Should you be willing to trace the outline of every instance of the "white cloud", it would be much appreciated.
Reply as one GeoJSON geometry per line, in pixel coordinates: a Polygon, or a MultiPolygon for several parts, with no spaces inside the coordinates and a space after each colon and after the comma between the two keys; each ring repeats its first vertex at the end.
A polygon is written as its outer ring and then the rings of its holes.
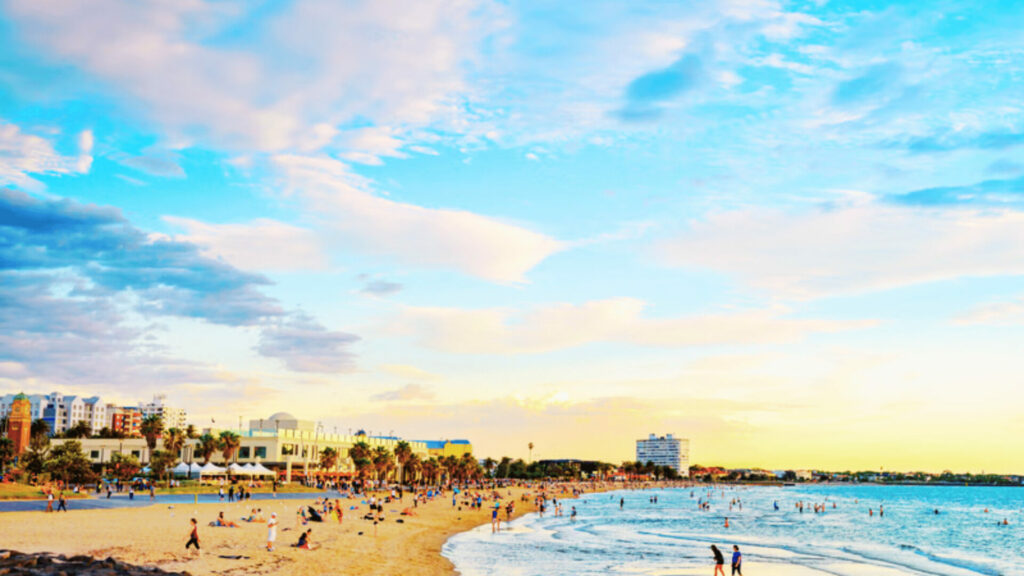
{"type": "Polygon", "coordinates": [[[451,353],[478,354],[518,354],[541,353],[599,342],[616,342],[655,347],[680,347],[792,342],[814,333],[826,333],[872,326],[873,321],[835,321],[786,317],[787,310],[779,308],[673,318],[654,318],[643,316],[647,304],[631,297],[587,302],[583,304],[555,304],[538,307],[525,312],[518,312],[505,309],[464,309],[429,307],[406,307],[390,328],[397,333],[413,335],[423,346],[451,353]]]}
{"type": "Polygon", "coordinates": [[[1024,296],[1011,301],[989,303],[978,306],[954,319],[955,323],[963,325],[1024,325],[1024,296]]]}
{"type": "Polygon", "coordinates": [[[299,0],[274,14],[251,34],[240,34],[232,46],[218,45],[216,38],[223,30],[246,29],[245,3],[225,3],[200,0],[173,2],[139,2],[131,0],[99,0],[85,4],[46,0],[13,0],[6,5],[7,13],[25,39],[56,59],[76,65],[132,99],[138,110],[169,129],[172,138],[206,137],[240,149],[313,151],[328,145],[338,136],[338,127],[353,121],[385,123],[396,127],[461,121],[464,64],[475,52],[476,43],[489,29],[476,2],[370,0],[340,3],[323,0],[299,0]]]}
{"type": "Polygon", "coordinates": [[[330,158],[281,155],[274,158],[274,163],[281,171],[291,192],[301,197],[322,220],[322,225],[349,245],[368,252],[387,255],[409,265],[453,269],[491,281],[507,283],[524,281],[524,275],[541,261],[564,247],[562,243],[544,234],[493,218],[459,210],[427,208],[379,197],[368,191],[368,182],[351,173],[343,163],[330,158]]]}
{"type": "Polygon", "coordinates": [[[48,175],[89,172],[92,161],[93,136],[91,131],[83,131],[78,135],[79,156],[65,156],[56,151],[51,141],[43,137],[23,132],[19,126],[0,120],[0,185],[12,185],[32,190],[41,190],[44,185],[30,175],[48,175]]]}
{"type": "Polygon", "coordinates": [[[657,257],[670,266],[717,270],[752,286],[792,298],[812,298],[836,294],[865,292],[965,276],[1024,275],[1024,213],[1006,210],[1000,211],[964,209],[924,209],[890,205],[871,199],[794,211],[754,208],[712,214],[691,224],[688,230],[655,246],[657,257]]]}
{"type": "Polygon", "coordinates": [[[239,268],[250,270],[320,270],[328,267],[328,258],[320,241],[315,233],[309,230],[269,219],[257,219],[247,223],[229,224],[212,224],[191,219],[164,215],[163,219],[171,225],[185,230],[185,234],[175,236],[175,240],[193,243],[201,247],[205,255],[222,259],[239,268]]]}

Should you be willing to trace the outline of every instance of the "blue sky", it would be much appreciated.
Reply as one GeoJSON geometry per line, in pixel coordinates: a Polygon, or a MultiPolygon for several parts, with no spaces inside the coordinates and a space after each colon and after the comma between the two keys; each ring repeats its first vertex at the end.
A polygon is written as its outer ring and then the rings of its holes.
{"type": "Polygon", "coordinates": [[[218,416],[257,417],[283,408],[340,429],[365,428],[417,437],[472,437],[482,454],[523,456],[531,440],[542,457],[630,458],[633,440],[653,431],[689,436],[697,462],[770,466],[1011,470],[1024,455],[1009,439],[1024,431],[1016,410],[1024,319],[1024,125],[1022,67],[1024,9],[1012,2],[897,3],[747,0],[685,3],[588,3],[588,7],[534,2],[119,1],[73,6],[50,0],[4,0],[0,15],[0,388],[94,392],[127,403],[160,391],[189,408],[199,423],[218,416]]]}

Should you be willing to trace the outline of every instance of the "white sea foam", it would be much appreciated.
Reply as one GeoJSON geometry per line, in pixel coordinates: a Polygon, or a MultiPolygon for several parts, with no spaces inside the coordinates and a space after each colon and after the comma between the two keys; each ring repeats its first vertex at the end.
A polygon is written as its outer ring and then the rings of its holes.
{"type": "Polygon", "coordinates": [[[857,576],[868,574],[893,574],[951,576],[1024,576],[1023,489],[1009,488],[837,486],[811,486],[794,488],[757,487],[717,489],[711,493],[712,511],[698,511],[697,501],[709,493],[685,489],[623,492],[588,496],[573,503],[579,511],[579,522],[573,523],[566,517],[528,515],[509,524],[507,529],[494,536],[488,527],[452,537],[443,550],[464,576],[490,575],[541,576],[620,574],[644,576],[682,574],[710,565],[710,544],[715,543],[728,557],[734,544],[740,546],[747,564],[805,567],[810,573],[857,576]],[[810,503],[826,503],[824,514],[811,512],[810,503]],[[728,507],[733,498],[742,501],[743,509],[728,507]],[[809,504],[802,514],[794,505],[798,500],[809,504]],[[625,509],[619,510],[619,497],[627,499],[625,509]],[[1010,526],[996,525],[1004,518],[1010,519],[1010,526]],[[884,517],[877,514],[880,504],[885,510],[884,517]],[[724,528],[724,518],[729,517],[730,527],[724,528]],[[657,493],[658,504],[649,501],[657,493]]]}

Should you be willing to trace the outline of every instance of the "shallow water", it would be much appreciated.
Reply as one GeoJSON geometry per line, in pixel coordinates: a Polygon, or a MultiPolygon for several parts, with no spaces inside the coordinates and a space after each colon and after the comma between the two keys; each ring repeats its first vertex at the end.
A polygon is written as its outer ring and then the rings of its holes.
{"type": "Polygon", "coordinates": [[[511,523],[509,529],[492,536],[489,525],[454,537],[444,546],[444,553],[464,576],[495,574],[518,576],[602,575],[610,574],[668,575],[711,564],[710,544],[715,543],[729,559],[733,544],[740,545],[746,563],[798,565],[839,576],[877,573],[932,574],[944,576],[996,575],[1024,576],[1024,488],[844,485],[838,486],[760,487],[727,487],[713,491],[681,489],[612,492],[565,501],[565,517],[527,515],[511,523]],[[825,513],[815,514],[808,505],[802,514],[794,505],[797,501],[826,504],[825,513]],[[697,501],[710,497],[711,511],[699,511],[697,501]],[[576,506],[580,515],[575,525],[568,519],[571,506],[576,506]],[[735,498],[743,502],[730,511],[729,504],[735,498]],[[625,498],[625,507],[620,510],[619,498],[625,498]],[[878,515],[879,505],[884,506],[884,517],[878,515]],[[998,525],[1006,517],[1011,525],[998,525]],[[731,527],[723,528],[727,516],[731,527]],[[648,501],[657,495],[658,504],[648,501]]]}

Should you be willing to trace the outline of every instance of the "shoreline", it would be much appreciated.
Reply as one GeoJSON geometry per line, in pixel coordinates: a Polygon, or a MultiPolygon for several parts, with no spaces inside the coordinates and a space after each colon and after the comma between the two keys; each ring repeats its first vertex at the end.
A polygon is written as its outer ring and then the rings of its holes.
{"type": "MultiPolygon", "coordinates": [[[[463,498],[452,508],[450,492],[413,508],[409,494],[403,500],[384,505],[385,521],[374,528],[373,522],[361,519],[368,509],[363,498],[330,498],[341,502],[345,517],[340,524],[333,520],[301,526],[296,519],[296,508],[314,503],[314,496],[229,502],[172,503],[157,501],[139,506],[71,510],[66,513],[47,513],[37,510],[0,513],[0,533],[5,534],[2,548],[21,552],[92,556],[101,559],[109,557],[134,565],[155,567],[170,572],[186,571],[197,576],[209,574],[283,574],[288,575],[345,574],[379,576],[402,573],[448,576],[458,574],[454,564],[442,554],[445,543],[453,536],[489,524],[490,508],[473,509],[462,506],[463,498]],[[238,519],[254,508],[261,508],[265,516],[276,511],[280,524],[275,552],[265,551],[266,531],[265,524],[242,522],[238,519]],[[184,552],[191,517],[197,518],[203,555],[198,558],[184,552]],[[313,541],[320,548],[309,551],[291,547],[301,531],[312,527],[313,541]],[[241,528],[215,528],[208,525],[221,511],[241,528]],[[401,511],[410,508],[416,515],[400,516],[401,511]]],[[[497,489],[503,503],[515,501],[514,520],[534,511],[533,498],[539,491],[537,487],[510,487],[497,489]]],[[[590,485],[581,488],[591,493],[610,489],[590,485]]],[[[560,487],[546,492],[563,499],[560,487]]]]}

